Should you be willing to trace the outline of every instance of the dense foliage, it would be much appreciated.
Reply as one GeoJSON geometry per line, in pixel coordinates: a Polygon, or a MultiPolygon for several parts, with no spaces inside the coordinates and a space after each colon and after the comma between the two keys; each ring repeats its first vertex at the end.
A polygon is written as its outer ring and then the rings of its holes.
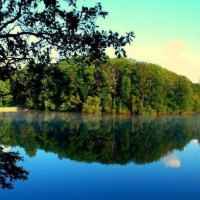
{"type": "Polygon", "coordinates": [[[0,147],[0,187],[4,189],[13,189],[13,183],[17,180],[27,180],[28,178],[28,171],[27,171],[22,167],[17,165],[18,162],[23,161],[23,158],[18,154],[20,153],[10,152],[5,152],[1,146],[0,147]]]}
{"type": "Polygon", "coordinates": [[[129,162],[134,162],[138,164],[142,164],[152,162],[160,159],[177,149],[183,150],[187,143],[194,139],[200,141],[199,115],[185,116],[161,117],[162,118],[152,117],[138,117],[140,118],[121,116],[101,116],[73,114],[68,114],[52,112],[33,113],[29,113],[0,114],[0,133],[1,131],[0,143],[9,146],[19,146],[25,149],[26,153],[30,156],[34,156],[39,149],[48,152],[52,152],[56,154],[61,158],[68,158],[81,161],[90,162],[112,163],[125,164],[129,162]]]}
{"type": "Polygon", "coordinates": [[[10,94],[11,90],[11,85],[9,80],[5,81],[1,81],[0,79],[0,93],[4,94],[5,95],[0,96],[0,107],[7,106],[8,106],[12,105],[13,101],[13,96],[10,94]]]}
{"type": "Polygon", "coordinates": [[[98,26],[97,21],[100,18],[104,18],[109,14],[104,11],[100,3],[88,7],[83,1],[73,0],[1,0],[0,3],[0,80],[10,79],[10,78],[17,69],[22,67],[22,63],[27,63],[34,60],[40,63],[49,64],[52,57],[52,50],[59,52],[59,58],[66,58],[68,59],[72,57],[82,58],[81,61],[92,62],[98,61],[106,57],[106,48],[111,47],[115,50],[115,54],[120,57],[125,55],[125,52],[123,48],[126,44],[131,42],[134,36],[133,32],[127,33],[123,36],[120,36],[117,32],[101,30],[98,26]]]}
{"type": "MultiPolygon", "coordinates": [[[[13,104],[21,105],[33,109],[49,110],[68,111],[82,111],[90,113],[98,112],[115,113],[129,113],[142,114],[146,113],[187,112],[200,112],[200,84],[194,84],[185,77],[176,74],[158,66],[153,64],[131,61],[124,59],[112,59],[98,67],[92,65],[83,67],[65,62],[61,62],[57,65],[48,66],[41,64],[37,64],[31,63],[26,67],[20,70],[13,78],[15,84],[10,85],[10,89],[13,95],[13,104]]],[[[4,82],[0,82],[1,88],[9,92],[8,87],[4,82]]],[[[7,102],[6,98],[4,101],[7,102]]]]}

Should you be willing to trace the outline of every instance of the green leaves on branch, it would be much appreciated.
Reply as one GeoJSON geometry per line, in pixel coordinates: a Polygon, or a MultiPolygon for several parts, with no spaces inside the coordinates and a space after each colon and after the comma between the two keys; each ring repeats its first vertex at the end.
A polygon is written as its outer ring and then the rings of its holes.
{"type": "Polygon", "coordinates": [[[100,105],[101,101],[97,96],[92,97],[90,96],[89,95],[86,101],[83,105],[83,112],[86,113],[94,114],[95,113],[100,113],[102,109],[100,105]]]}
{"type": "Polygon", "coordinates": [[[85,63],[89,64],[93,63],[98,64],[107,57],[105,50],[109,47],[114,48],[117,57],[126,56],[124,48],[126,44],[130,44],[134,36],[133,32],[127,33],[123,36],[120,36],[117,32],[100,30],[97,23],[97,18],[105,18],[108,13],[104,11],[100,3],[98,3],[92,7],[82,6],[76,6],[77,0],[5,0],[1,0],[0,7],[0,79],[2,80],[9,79],[19,68],[33,60],[38,63],[43,64],[48,64],[51,62],[53,50],[59,52],[59,59],[69,59],[73,58],[82,65],[85,63]]]}

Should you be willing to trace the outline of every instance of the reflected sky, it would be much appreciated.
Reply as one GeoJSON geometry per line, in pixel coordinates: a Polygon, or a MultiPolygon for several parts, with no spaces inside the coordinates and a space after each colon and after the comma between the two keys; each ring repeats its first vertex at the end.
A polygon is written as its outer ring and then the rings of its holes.
{"type": "Polygon", "coordinates": [[[200,179],[200,150],[198,140],[200,133],[197,125],[199,121],[199,116],[152,118],[153,119],[145,118],[131,119],[123,118],[117,119],[112,117],[92,119],[87,117],[83,119],[82,116],[76,116],[66,117],[56,116],[46,117],[34,113],[35,117],[29,114],[21,115],[0,116],[1,127],[4,126],[4,132],[1,136],[1,143],[7,144],[12,143],[10,151],[19,151],[20,155],[24,158],[24,162],[21,163],[25,169],[29,171],[29,180],[24,182],[19,181],[15,182],[15,190],[0,190],[1,199],[93,199],[183,199],[200,199],[199,189],[200,179]],[[37,149],[34,155],[30,155],[28,145],[32,144],[31,151],[36,145],[37,149]],[[15,129],[11,128],[5,121],[11,119],[12,128],[15,123],[15,129]],[[115,152],[113,155],[113,137],[115,140],[115,152]],[[115,123],[115,133],[113,130],[113,119],[115,123]],[[151,134],[156,134],[157,141],[151,134]],[[85,148],[84,144],[88,140],[92,141],[86,144],[85,148]],[[58,146],[65,148],[62,152],[58,146]],[[11,132],[16,133],[16,138],[11,132]],[[73,149],[70,145],[76,145],[73,149]],[[94,134],[99,137],[94,137],[94,134]]]}
{"type": "Polygon", "coordinates": [[[181,166],[181,162],[179,158],[174,154],[173,153],[167,156],[162,159],[163,164],[167,167],[174,168],[180,168],[181,166]]]}

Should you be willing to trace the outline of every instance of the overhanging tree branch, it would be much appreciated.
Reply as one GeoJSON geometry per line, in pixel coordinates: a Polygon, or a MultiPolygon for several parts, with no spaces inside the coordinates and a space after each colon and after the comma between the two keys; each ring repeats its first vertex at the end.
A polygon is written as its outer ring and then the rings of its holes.
{"type": "Polygon", "coordinates": [[[73,57],[81,58],[82,59],[81,63],[94,63],[107,57],[105,50],[109,47],[113,47],[117,57],[126,56],[123,46],[131,42],[134,36],[135,35],[131,32],[122,37],[117,33],[110,31],[100,31],[96,22],[99,17],[105,17],[108,13],[103,10],[101,4],[99,3],[92,7],[83,7],[79,9],[76,6],[77,0],[13,0],[4,0],[0,7],[0,79],[5,79],[11,77],[21,65],[20,62],[25,61],[31,58],[38,62],[46,63],[48,65],[51,61],[51,50],[53,49],[59,52],[60,56],[60,59],[69,59],[73,57]],[[35,41],[31,41],[31,36],[35,37],[35,41]],[[42,3],[45,7],[41,7],[42,3]],[[64,9],[63,5],[67,5],[64,9]]]}

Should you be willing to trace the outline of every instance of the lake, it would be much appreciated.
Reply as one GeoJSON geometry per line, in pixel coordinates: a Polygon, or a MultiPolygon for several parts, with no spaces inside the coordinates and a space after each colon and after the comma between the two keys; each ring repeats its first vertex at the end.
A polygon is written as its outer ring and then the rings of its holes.
{"type": "Polygon", "coordinates": [[[199,190],[200,182],[200,115],[151,117],[150,116],[138,117],[105,115],[95,116],[68,113],[44,112],[18,112],[16,113],[0,113],[0,143],[2,147],[0,155],[0,196],[1,200],[59,200],[63,199],[76,200],[100,200],[105,199],[122,200],[137,199],[135,200],[166,199],[185,199],[200,199],[200,194],[199,190]],[[18,157],[23,158],[23,161],[17,160],[18,157]]]}

